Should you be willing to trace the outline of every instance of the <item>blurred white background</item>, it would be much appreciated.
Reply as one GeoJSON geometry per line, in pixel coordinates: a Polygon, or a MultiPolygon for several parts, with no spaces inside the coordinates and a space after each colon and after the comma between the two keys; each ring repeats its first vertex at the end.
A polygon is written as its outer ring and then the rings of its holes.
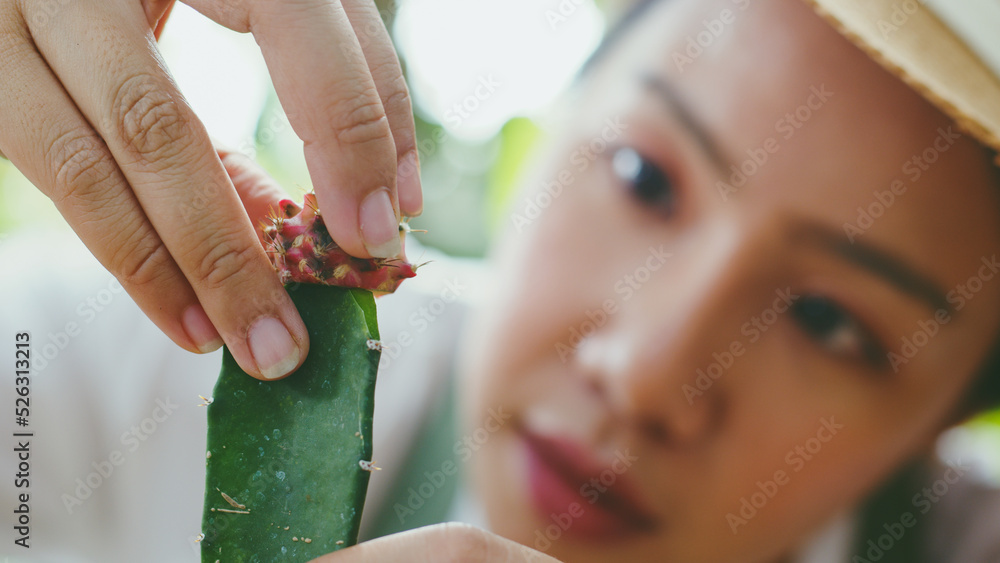
{"type": "MultiPolygon", "coordinates": [[[[507,0],[503,2],[456,0],[403,0],[378,3],[401,55],[414,100],[422,151],[426,212],[414,225],[430,231],[421,241],[457,255],[478,256],[485,252],[490,232],[514,186],[525,152],[539,133],[532,120],[544,115],[601,39],[605,26],[605,15],[594,0],[507,0]]],[[[217,143],[255,157],[296,197],[312,187],[302,154],[302,144],[289,127],[272,89],[263,59],[252,37],[223,29],[184,4],[177,3],[160,42],[161,51],[182,91],[217,143]]],[[[52,205],[11,164],[0,160],[0,234],[22,229],[68,229],[52,205]]]]}

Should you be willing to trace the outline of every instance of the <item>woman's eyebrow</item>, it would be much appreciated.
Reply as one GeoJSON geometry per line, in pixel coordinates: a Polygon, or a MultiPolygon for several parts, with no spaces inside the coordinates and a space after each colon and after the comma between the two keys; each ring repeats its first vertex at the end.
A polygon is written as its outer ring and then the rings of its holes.
{"type": "Polygon", "coordinates": [[[903,292],[923,301],[935,311],[942,310],[954,313],[953,308],[946,298],[945,292],[930,277],[891,252],[862,241],[849,241],[842,232],[830,229],[828,226],[801,219],[790,231],[791,235],[805,242],[813,244],[837,256],[861,267],[882,278],[903,292]]]}
{"type": "Polygon", "coordinates": [[[680,123],[694,138],[703,151],[721,172],[728,174],[733,162],[725,155],[719,144],[709,130],[699,119],[691,107],[676,90],[668,80],[657,74],[650,72],[645,72],[640,77],[642,84],[666,103],[667,109],[677,118],[680,123]]]}
{"type": "MultiPolygon", "coordinates": [[[[914,267],[891,253],[868,243],[859,241],[851,242],[840,232],[817,223],[801,221],[793,228],[793,236],[800,236],[837,256],[857,265],[882,278],[905,293],[923,301],[934,310],[942,309],[954,313],[941,288],[931,277],[920,272],[914,267]]],[[[640,78],[643,85],[665,102],[668,109],[697,142],[702,150],[721,171],[728,174],[732,164],[708,129],[667,79],[652,72],[645,72],[640,78]]]]}

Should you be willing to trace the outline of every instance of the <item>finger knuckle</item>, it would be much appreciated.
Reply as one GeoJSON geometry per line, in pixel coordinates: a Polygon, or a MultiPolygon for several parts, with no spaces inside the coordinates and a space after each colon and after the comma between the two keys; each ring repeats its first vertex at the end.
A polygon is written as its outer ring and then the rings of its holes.
{"type": "Polygon", "coordinates": [[[338,141],[345,145],[362,145],[380,142],[391,139],[391,130],[383,106],[378,96],[364,95],[356,99],[341,103],[333,108],[332,128],[338,141]]]}
{"type": "Polygon", "coordinates": [[[158,285],[159,281],[171,270],[170,266],[172,258],[164,243],[154,236],[143,244],[132,245],[127,243],[119,246],[119,251],[112,258],[112,265],[111,269],[126,288],[140,288],[158,285]]]}
{"type": "Polygon", "coordinates": [[[64,202],[68,200],[85,200],[91,205],[109,197],[113,191],[111,187],[118,180],[117,167],[111,159],[103,141],[90,131],[75,130],[67,132],[57,137],[47,148],[45,159],[47,164],[53,172],[50,196],[55,202],[64,202]]]}
{"type": "Polygon", "coordinates": [[[383,99],[383,104],[387,112],[397,111],[408,117],[411,112],[411,97],[408,89],[401,76],[398,81],[389,86],[388,93],[383,99]]]}
{"type": "Polygon", "coordinates": [[[146,75],[137,75],[124,81],[114,96],[112,115],[118,133],[128,150],[141,159],[151,162],[171,158],[184,151],[189,142],[191,118],[182,101],[178,99],[154,78],[146,75]]]}
{"type": "Polygon", "coordinates": [[[215,290],[226,287],[243,272],[247,265],[257,258],[257,248],[240,243],[236,236],[224,236],[208,246],[202,257],[197,262],[194,274],[196,278],[206,289],[215,290]]]}

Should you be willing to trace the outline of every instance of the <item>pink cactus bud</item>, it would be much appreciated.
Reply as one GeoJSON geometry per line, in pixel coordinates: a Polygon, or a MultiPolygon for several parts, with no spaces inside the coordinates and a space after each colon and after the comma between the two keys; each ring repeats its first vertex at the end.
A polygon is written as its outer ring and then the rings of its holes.
{"type": "Polygon", "coordinates": [[[278,205],[278,212],[270,216],[270,225],[265,225],[263,231],[268,254],[283,283],[306,283],[361,288],[382,293],[393,293],[403,280],[416,276],[416,268],[403,258],[385,259],[361,259],[350,256],[334,243],[323,221],[314,194],[306,194],[302,208],[290,200],[282,200],[278,205]]]}

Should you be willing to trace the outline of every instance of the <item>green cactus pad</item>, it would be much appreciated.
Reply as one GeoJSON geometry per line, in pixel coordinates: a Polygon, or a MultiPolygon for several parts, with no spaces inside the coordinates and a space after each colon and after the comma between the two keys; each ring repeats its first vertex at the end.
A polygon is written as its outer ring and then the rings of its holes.
{"type": "Polygon", "coordinates": [[[368,340],[378,340],[374,298],[370,291],[317,285],[290,285],[289,292],[309,331],[311,346],[307,360],[293,376],[274,382],[261,382],[244,373],[226,349],[222,368],[208,412],[207,471],[201,547],[203,562],[303,562],[356,543],[370,473],[360,463],[371,460],[373,398],[380,352],[369,348],[368,340]]]}

